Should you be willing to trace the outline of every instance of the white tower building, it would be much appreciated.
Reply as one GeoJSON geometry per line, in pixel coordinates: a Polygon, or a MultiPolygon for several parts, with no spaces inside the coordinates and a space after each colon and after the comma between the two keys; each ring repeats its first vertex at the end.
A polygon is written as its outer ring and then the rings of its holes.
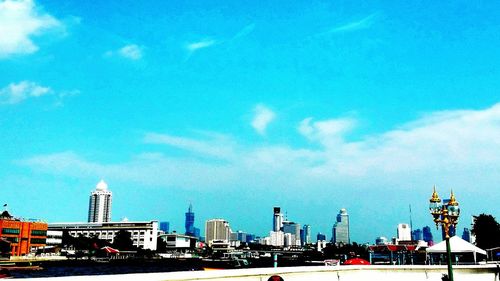
{"type": "Polygon", "coordinates": [[[222,219],[210,219],[212,220],[207,220],[205,226],[205,241],[210,247],[215,240],[219,241],[228,242],[230,241],[230,234],[231,232],[230,227],[228,222],[222,219]]]}
{"type": "Polygon", "coordinates": [[[411,241],[411,229],[409,224],[403,223],[399,223],[397,229],[397,240],[400,241],[411,241]]]}
{"type": "Polygon", "coordinates": [[[112,192],[108,190],[108,186],[102,179],[96,186],[95,190],[91,192],[89,203],[88,222],[94,222],[98,223],[107,222],[111,221],[111,212],[112,196],[112,192]]]}

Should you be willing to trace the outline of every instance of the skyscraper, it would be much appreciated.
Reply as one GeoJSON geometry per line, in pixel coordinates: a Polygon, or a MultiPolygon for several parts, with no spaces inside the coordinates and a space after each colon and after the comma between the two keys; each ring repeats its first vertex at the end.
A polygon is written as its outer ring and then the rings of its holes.
{"type": "Polygon", "coordinates": [[[471,233],[469,229],[470,228],[464,228],[462,236],[462,239],[468,242],[471,242],[471,233]]]}
{"type": "Polygon", "coordinates": [[[230,228],[229,224],[226,220],[220,219],[210,219],[212,220],[207,220],[205,226],[205,242],[210,246],[212,245],[213,241],[218,240],[226,242],[230,242],[230,228]]]}
{"type": "Polygon", "coordinates": [[[397,239],[400,241],[411,241],[411,229],[409,224],[404,223],[400,223],[397,227],[397,239]]]}
{"type": "Polygon", "coordinates": [[[191,236],[195,236],[195,229],[194,225],[195,215],[193,211],[192,210],[192,204],[190,203],[188,210],[189,211],[185,213],[185,230],[186,228],[185,234],[191,236]]]}
{"type": "Polygon", "coordinates": [[[422,231],[421,229],[416,229],[411,231],[412,240],[415,241],[423,240],[422,231]]]}
{"type": "Polygon", "coordinates": [[[303,227],[303,235],[302,240],[303,245],[306,245],[312,243],[311,238],[311,226],[307,224],[306,223],[303,227]]]}
{"type": "Polygon", "coordinates": [[[432,229],[428,226],[426,226],[422,229],[423,239],[423,240],[429,244],[429,246],[432,246],[433,244],[433,236],[431,230],[432,229]]]}
{"type": "Polygon", "coordinates": [[[295,223],[290,221],[284,221],[283,224],[283,232],[286,234],[290,234],[290,236],[288,246],[299,246],[301,245],[300,236],[300,224],[295,223]]]}
{"type": "Polygon", "coordinates": [[[281,212],[281,211],[280,207],[274,207],[273,210],[274,211],[273,218],[273,231],[276,232],[280,231],[283,225],[283,215],[281,212]]]}
{"type": "Polygon", "coordinates": [[[97,222],[95,223],[109,222],[111,219],[111,210],[112,196],[112,192],[108,190],[108,186],[102,179],[96,186],[95,190],[91,192],[89,203],[88,222],[97,222]]]}
{"type": "Polygon", "coordinates": [[[170,224],[171,223],[163,221],[165,222],[160,222],[159,225],[159,229],[168,235],[169,231],[170,224]]]}
{"type": "Polygon", "coordinates": [[[337,244],[339,243],[348,244],[350,243],[349,224],[349,216],[346,210],[347,209],[342,208],[337,216],[336,222],[333,227],[332,232],[332,241],[337,244]]]}
{"type": "Polygon", "coordinates": [[[326,241],[326,235],[319,232],[317,235],[317,241],[326,241]]]}

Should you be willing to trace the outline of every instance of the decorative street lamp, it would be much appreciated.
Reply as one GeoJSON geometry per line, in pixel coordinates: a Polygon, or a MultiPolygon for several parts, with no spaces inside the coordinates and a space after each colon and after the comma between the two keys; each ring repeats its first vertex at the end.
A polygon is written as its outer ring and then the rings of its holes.
{"type": "Polygon", "coordinates": [[[444,230],[445,234],[446,246],[447,253],[448,275],[449,280],[453,281],[453,275],[451,257],[450,243],[449,241],[450,237],[449,233],[451,225],[456,229],[457,224],[460,211],[459,205],[455,198],[453,191],[451,191],[449,202],[445,204],[442,204],[434,186],[433,194],[430,200],[429,208],[430,212],[433,216],[437,227],[438,229],[440,224],[444,230]]]}

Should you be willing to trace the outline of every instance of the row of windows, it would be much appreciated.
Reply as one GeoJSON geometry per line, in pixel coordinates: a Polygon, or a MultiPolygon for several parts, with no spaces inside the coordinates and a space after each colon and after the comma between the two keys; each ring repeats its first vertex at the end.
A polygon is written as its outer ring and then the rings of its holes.
{"type": "Polygon", "coordinates": [[[5,237],[3,238],[12,243],[18,243],[19,241],[18,237],[5,237]]]}
{"type": "Polygon", "coordinates": [[[45,236],[47,235],[47,231],[45,230],[32,230],[31,233],[31,235],[40,236],[45,236]]]}
{"type": "Polygon", "coordinates": [[[46,239],[38,238],[31,238],[30,243],[33,244],[46,244],[46,239]]]}
{"type": "Polygon", "coordinates": [[[3,228],[2,230],[2,234],[20,234],[20,229],[8,228],[3,228]]]}

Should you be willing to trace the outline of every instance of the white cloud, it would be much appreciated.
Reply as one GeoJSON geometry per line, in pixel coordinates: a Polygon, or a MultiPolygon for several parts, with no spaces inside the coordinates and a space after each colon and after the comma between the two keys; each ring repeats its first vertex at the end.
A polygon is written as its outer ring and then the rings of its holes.
{"type": "Polygon", "coordinates": [[[220,135],[217,136],[208,140],[197,140],[183,137],[179,137],[166,134],[149,133],[144,136],[144,143],[155,144],[162,144],[203,155],[224,159],[228,159],[233,157],[235,143],[228,138],[220,135]]]}
{"type": "Polygon", "coordinates": [[[340,33],[351,32],[370,28],[375,22],[379,14],[380,13],[374,13],[372,14],[367,16],[359,20],[357,20],[338,26],[334,27],[327,31],[319,34],[317,35],[324,35],[334,33],[340,33]]]}
{"type": "Polygon", "coordinates": [[[118,53],[122,56],[129,59],[136,60],[141,59],[143,55],[142,52],[142,48],[134,44],[129,44],[131,45],[127,45],[118,50],[118,53]]]}
{"type": "Polygon", "coordinates": [[[259,134],[264,135],[268,126],[275,118],[275,114],[272,110],[265,106],[261,104],[258,104],[254,109],[255,114],[253,119],[251,123],[251,125],[259,134]]]}
{"type": "Polygon", "coordinates": [[[365,136],[355,141],[349,141],[345,136],[348,131],[354,129],[355,119],[335,119],[323,121],[303,120],[298,127],[299,132],[310,141],[310,145],[297,147],[292,144],[270,145],[246,145],[235,142],[231,137],[194,139],[157,133],[145,134],[144,143],[163,145],[186,152],[181,154],[164,151],[160,153],[145,153],[134,156],[131,160],[114,164],[102,164],[97,161],[89,161],[74,153],[62,153],[37,156],[18,162],[34,169],[49,173],[76,177],[101,176],[103,171],[117,179],[128,180],[141,184],[179,187],[184,188],[233,188],[239,186],[279,189],[283,188],[300,190],[305,187],[309,189],[327,187],[331,188],[348,183],[352,186],[378,187],[386,185],[399,186],[408,184],[426,187],[436,181],[473,188],[478,184],[493,188],[500,180],[500,175],[496,171],[500,164],[500,103],[484,110],[463,110],[431,113],[415,121],[380,134],[365,136]]]}
{"type": "Polygon", "coordinates": [[[193,52],[197,51],[201,49],[210,47],[217,43],[216,42],[216,41],[211,39],[207,39],[201,41],[189,43],[186,47],[188,51],[193,52]]]}
{"type": "Polygon", "coordinates": [[[239,31],[233,36],[232,40],[235,40],[239,38],[244,37],[251,33],[252,33],[255,28],[255,24],[253,23],[246,26],[239,31]]]}
{"type": "Polygon", "coordinates": [[[41,34],[46,31],[62,25],[59,21],[50,15],[39,10],[32,0],[8,0],[0,2],[0,58],[3,58],[18,54],[29,54],[37,51],[38,47],[33,41],[33,37],[41,34]]]}
{"type": "Polygon", "coordinates": [[[135,44],[130,44],[124,46],[117,50],[110,50],[104,53],[104,57],[120,56],[127,59],[134,60],[140,60],[143,56],[143,47],[140,46],[135,44]]]}
{"type": "Polygon", "coordinates": [[[34,82],[28,81],[22,81],[18,83],[12,83],[0,90],[0,104],[16,104],[21,102],[29,98],[33,98],[39,97],[50,94],[53,92],[49,87],[40,86],[34,82]]]}

